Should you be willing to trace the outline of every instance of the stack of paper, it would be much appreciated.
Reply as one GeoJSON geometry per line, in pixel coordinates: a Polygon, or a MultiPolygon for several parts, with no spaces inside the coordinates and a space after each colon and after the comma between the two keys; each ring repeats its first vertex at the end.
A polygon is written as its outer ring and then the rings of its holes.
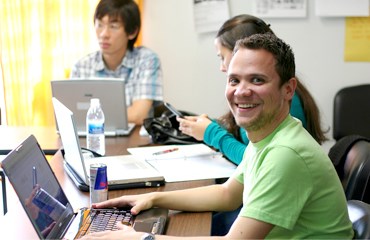
{"type": "Polygon", "coordinates": [[[226,178],[230,177],[235,170],[236,165],[225,159],[222,155],[204,144],[193,144],[189,145],[171,145],[147,147],[129,148],[128,152],[137,157],[145,160],[160,172],[165,178],[166,182],[190,181],[192,180],[211,179],[226,178]]]}

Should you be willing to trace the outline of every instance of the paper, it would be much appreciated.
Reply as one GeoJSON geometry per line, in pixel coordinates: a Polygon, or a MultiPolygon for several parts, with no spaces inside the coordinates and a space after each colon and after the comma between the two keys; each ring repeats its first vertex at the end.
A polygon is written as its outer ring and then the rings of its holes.
{"type": "Polygon", "coordinates": [[[172,182],[187,181],[209,179],[227,178],[231,176],[236,169],[236,165],[226,159],[219,153],[210,148],[204,144],[192,144],[190,145],[170,145],[150,147],[129,148],[128,151],[135,156],[144,159],[161,173],[164,177],[166,182],[172,182]],[[155,153],[168,150],[178,148],[178,150],[169,152],[164,154],[154,155],[152,154],[155,153]]]}
{"type": "Polygon", "coordinates": [[[353,61],[370,62],[370,17],[346,17],[345,41],[345,61],[353,61]]]}
{"type": "Polygon", "coordinates": [[[228,4],[227,0],[194,0],[194,16],[195,28],[198,33],[214,32],[218,30],[221,25],[230,17],[229,14],[228,4]]]}
{"type": "Polygon", "coordinates": [[[369,16],[369,0],[316,0],[315,3],[316,14],[319,16],[330,17],[353,16],[369,16]]]}
{"type": "Polygon", "coordinates": [[[307,4],[306,0],[291,0],[287,1],[275,0],[253,0],[252,11],[253,15],[264,18],[271,17],[287,18],[288,17],[306,17],[307,13],[307,4]]]}
{"type": "Polygon", "coordinates": [[[156,146],[146,147],[128,148],[127,151],[131,154],[146,160],[154,160],[175,159],[185,159],[190,157],[201,156],[210,156],[221,155],[221,153],[217,152],[204,144],[191,144],[187,145],[170,145],[156,146]],[[177,148],[178,150],[163,154],[155,155],[156,153],[177,148]]]}

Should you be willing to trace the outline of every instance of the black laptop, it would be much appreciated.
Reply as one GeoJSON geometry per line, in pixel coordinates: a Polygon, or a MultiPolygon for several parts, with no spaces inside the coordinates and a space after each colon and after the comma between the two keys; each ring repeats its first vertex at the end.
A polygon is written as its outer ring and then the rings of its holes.
{"type": "Polygon", "coordinates": [[[108,226],[105,225],[107,215],[112,216],[115,222],[119,221],[132,226],[138,231],[147,232],[157,234],[163,233],[168,213],[168,209],[153,208],[143,212],[136,216],[131,216],[129,209],[101,209],[81,208],[76,212],[72,207],[49,164],[35,137],[31,134],[26,140],[8,154],[1,164],[3,169],[14,189],[36,232],[41,239],[71,239],[78,238],[89,232],[108,230],[115,230],[115,224],[108,226]]]}

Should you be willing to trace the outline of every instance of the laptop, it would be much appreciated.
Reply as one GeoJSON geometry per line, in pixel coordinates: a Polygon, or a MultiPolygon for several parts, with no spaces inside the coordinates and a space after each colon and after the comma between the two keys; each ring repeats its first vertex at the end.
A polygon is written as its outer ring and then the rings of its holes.
{"type": "Polygon", "coordinates": [[[59,132],[63,146],[64,156],[64,167],[67,173],[81,191],[89,191],[89,182],[90,164],[97,163],[103,163],[107,165],[108,189],[120,189],[144,187],[154,187],[164,185],[165,181],[164,177],[154,167],[144,160],[143,160],[132,155],[126,155],[102,157],[96,157],[92,156],[88,157],[82,151],[80,145],[73,114],[66,106],[57,99],[53,97],[52,100],[54,108],[54,112],[59,128],[59,132]]]}
{"type": "MultiPolygon", "coordinates": [[[[102,224],[101,218],[107,217],[107,215],[115,215],[114,223],[121,221],[125,217],[130,218],[123,222],[134,227],[137,231],[141,231],[160,234],[163,233],[169,209],[153,208],[141,213],[136,216],[132,216],[128,208],[124,209],[101,209],[81,208],[77,211],[74,211],[71,204],[67,198],[48,162],[35,137],[31,135],[19,145],[19,146],[9,153],[5,159],[1,162],[1,166],[7,176],[32,224],[40,239],[71,239],[78,238],[84,234],[95,231],[112,230],[116,227],[110,228],[104,225],[98,230],[96,225],[102,224]]],[[[110,224],[114,226],[117,224],[110,224]]]]}
{"type": "Polygon", "coordinates": [[[74,113],[79,136],[86,136],[86,116],[90,103],[90,98],[99,98],[100,100],[105,117],[105,136],[122,136],[129,135],[135,127],[135,123],[128,123],[125,87],[125,83],[122,79],[106,78],[95,78],[93,79],[78,79],[56,80],[51,81],[52,96],[55,97],[61,101],[74,113]]]}

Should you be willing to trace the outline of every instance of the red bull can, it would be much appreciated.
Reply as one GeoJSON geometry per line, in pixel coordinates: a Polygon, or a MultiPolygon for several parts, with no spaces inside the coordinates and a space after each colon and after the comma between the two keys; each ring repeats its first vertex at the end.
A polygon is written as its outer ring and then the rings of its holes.
{"type": "Polygon", "coordinates": [[[90,204],[106,201],[108,198],[108,189],[107,170],[107,166],[104,164],[100,163],[90,164],[90,204]]]}
{"type": "Polygon", "coordinates": [[[57,221],[62,215],[66,209],[66,207],[60,202],[55,198],[52,196],[42,188],[38,187],[40,188],[35,189],[35,194],[32,200],[32,203],[36,205],[39,209],[40,211],[45,213],[55,221],[57,221]]]}

